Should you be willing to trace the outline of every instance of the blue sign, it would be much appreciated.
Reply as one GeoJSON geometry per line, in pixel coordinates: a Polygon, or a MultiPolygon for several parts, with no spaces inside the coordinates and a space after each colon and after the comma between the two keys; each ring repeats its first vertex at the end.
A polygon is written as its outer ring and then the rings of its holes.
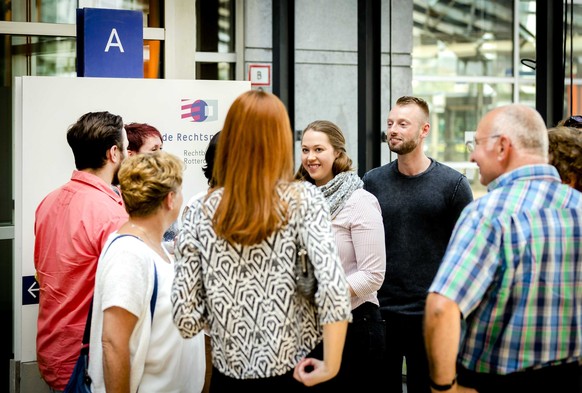
{"type": "Polygon", "coordinates": [[[143,15],[141,11],[120,10],[89,8],[77,9],[77,77],[109,77],[132,78],[143,78],[143,15]]]}
{"type": "Polygon", "coordinates": [[[40,294],[39,285],[34,275],[32,276],[22,276],[22,305],[39,304],[39,296],[40,294]]]}

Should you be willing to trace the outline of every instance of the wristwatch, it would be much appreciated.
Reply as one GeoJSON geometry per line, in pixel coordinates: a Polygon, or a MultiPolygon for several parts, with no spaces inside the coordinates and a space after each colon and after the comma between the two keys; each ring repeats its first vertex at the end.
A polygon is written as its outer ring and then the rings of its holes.
{"type": "Polygon", "coordinates": [[[445,391],[449,390],[453,387],[456,382],[456,378],[458,378],[455,376],[450,384],[442,385],[436,384],[432,379],[432,378],[429,379],[431,388],[438,391],[445,391]]]}

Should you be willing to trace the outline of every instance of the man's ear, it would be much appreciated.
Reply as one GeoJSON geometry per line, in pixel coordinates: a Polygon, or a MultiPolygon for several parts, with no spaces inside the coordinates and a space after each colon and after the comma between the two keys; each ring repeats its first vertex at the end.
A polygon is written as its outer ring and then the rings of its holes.
{"type": "Polygon", "coordinates": [[[496,147],[498,161],[507,161],[509,158],[510,150],[513,148],[512,143],[510,138],[505,135],[501,135],[499,138],[499,141],[496,147]]]}
{"type": "Polygon", "coordinates": [[[122,161],[122,153],[118,146],[114,145],[113,144],[108,151],[108,157],[113,163],[118,164],[122,161]]]}
{"type": "Polygon", "coordinates": [[[424,123],[424,125],[422,127],[421,135],[424,139],[427,136],[430,130],[430,123],[426,122],[428,123],[424,123]]]}

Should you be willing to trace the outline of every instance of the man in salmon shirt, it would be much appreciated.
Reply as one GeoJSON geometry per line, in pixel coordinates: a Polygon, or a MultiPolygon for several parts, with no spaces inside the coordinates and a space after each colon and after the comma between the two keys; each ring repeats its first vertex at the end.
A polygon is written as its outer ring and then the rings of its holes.
{"type": "Polygon", "coordinates": [[[72,373],[81,348],[82,338],[93,293],[97,263],[102,247],[110,233],[118,229],[128,218],[118,188],[111,184],[117,184],[117,173],[121,163],[127,154],[128,139],[121,117],[107,112],[90,112],[83,115],[67,131],[67,141],[73,152],[76,167],[69,182],[48,194],[38,206],[35,215],[35,238],[34,261],[40,292],[36,347],[38,364],[41,376],[52,392],[60,392],[64,390],[72,373]]]}

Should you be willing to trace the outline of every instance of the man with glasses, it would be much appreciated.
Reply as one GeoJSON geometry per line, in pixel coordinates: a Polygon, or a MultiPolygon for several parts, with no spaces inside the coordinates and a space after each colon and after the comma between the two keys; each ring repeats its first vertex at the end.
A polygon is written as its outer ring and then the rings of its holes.
{"type": "Polygon", "coordinates": [[[403,360],[406,359],[406,385],[408,393],[430,393],[428,366],[423,336],[423,317],[426,294],[443,256],[455,223],[464,207],[473,200],[472,190],[466,177],[456,170],[426,156],[424,149],[424,141],[430,130],[428,105],[422,98],[405,96],[399,98],[389,114],[387,122],[387,143],[390,150],[398,155],[396,160],[367,172],[363,178],[364,188],[376,196],[380,204],[384,224],[386,255],[386,277],[378,293],[382,318],[386,321],[386,342],[384,359],[379,362],[377,372],[383,375],[383,389],[388,392],[400,392],[402,388],[402,376],[403,360]]]}
{"type": "Polygon", "coordinates": [[[476,146],[483,141],[488,139],[491,138],[496,138],[500,136],[500,134],[495,134],[497,135],[492,135],[487,137],[476,139],[478,138],[475,138],[471,141],[467,141],[466,143],[466,147],[469,153],[472,153],[475,149],[476,146]]]}
{"type": "Polygon", "coordinates": [[[481,184],[488,186],[488,193],[467,206],[459,218],[439,270],[429,290],[425,315],[425,337],[433,389],[440,392],[455,388],[455,384],[474,389],[480,392],[555,391],[559,382],[561,392],[580,392],[580,358],[582,351],[582,306],[582,230],[582,194],[562,183],[555,167],[548,164],[548,133],[542,118],[534,109],[520,104],[512,104],[497,108],[486,114],[478,125],[470,158],[479,167],[481,184]]]}

